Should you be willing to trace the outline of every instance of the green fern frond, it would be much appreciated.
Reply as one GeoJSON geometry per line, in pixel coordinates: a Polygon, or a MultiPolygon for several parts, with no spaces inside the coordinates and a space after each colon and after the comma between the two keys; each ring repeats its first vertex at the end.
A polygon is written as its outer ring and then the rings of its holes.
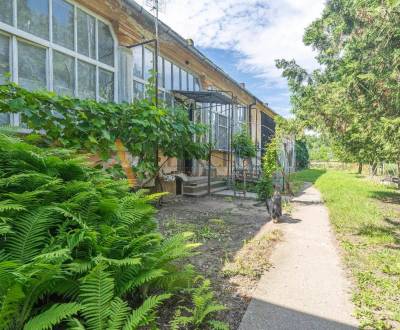
{"type": "Polygon", "coordinates": [[[188,328],[189,325],[193,324],[194,318],[193,320],[193,316],[183,316],[180,309],[179,309],[177,310],[176,311],[174,317],[169,324],[171,328],[171,330],[179,330],[183,328],[184,329],[188,328]]]}
{"type": "Polygon", "coordinates": [[[208,322],[212,330],[229,330],[230,328],[228,324],[224,322],[215,320],[212,320],[208,322]]]}
{"type": "Polygon", "coordinates": [[[54,326],[58,324],[64,320],[75,314],[82,308],[79,304],[75,303],[66,303],[62,304],[56,304],[52,305],[49,309],[34,317],[27,322],[24,327],[24,330],[51,330],[54,326]]]}
{"type": "Polygon", "coordinates": [[[141,262],[141,258],[133,258],[115,259],[107,258],[100,256],[95,259],[95,261],[98,263],[102,262],[109,265],[119,267],[130,266],[134,266],[141,265],[142,261],[141,262]]]}
{"type": "Polygon", "coordinates": [[[114,296],[114,281],[111,275],[105,271],[105,267],[102,265],[98,265],[82,280],[80,297],[83,308],[82,313],[86,320],[89,329],[100,330],[107,329],[107,320],[110,313],[110,308],[111,302],[114,296]]]}
{"type": "Polygon", "coordinates": [[[24,211],[25,209],[25,207],[19,204],[14,203],[10,200],[2,200],[4,201],[0,201],[0,213],[8,212],[13,211],[24,211]]]}
{"type": "Polygon", "coordinates": [[[123,330],[135,330],[141,326],[145,326],[149,324],[153,321],[155,309],[165,300],[170,298],[172,296],[169,294],[163,294],[156,296],[152,296],[145,300],[141,306],[133,311],[124,325],[123,330]]]}
{"type": "Polygon", "coordinates": [[[12,234],[9,235],[9,239],[5,245],[6,249],[12,256],[14,258],[23,262],[28,262],[38,255],[49,239],[47,233],[49,229],[57,224],[56,220],[53,216],[53,210],[43,207],[31,212],[27,212],[19,217],[18,221],[15,221],[12,234]]]}
{"type": "Polygon", "coordinates": [[[165,274],[166,274],[166,271],[162,269],[152,269],[145,271],[142,273],[137,274],[137,272],[132,273],[133,278],[129,280],[125,279],[125,283],[120,280],[117,292],[120,296],[128,292],[145,284],[153,281],[161,277],[165,274]]]}
{"type": "Polygon", "coordinates": [[[70,318],[68,322],[68,330],[85,330],[85,328],[83,324],[77,319],[75,318],[70,318]]]}
{"type": "Polygon", "coordinates": [[[9,234],[13,232],[12,231],[11,226],[4,223],[1,223],[0,221],[0,236],[3,235],[9,234]]]}
{"type": "Polygon", "coordinates": [[[15,320],[19,313],[20,313],[25,295],[20,284],[16,284],[9,287],[6,293],[2,296],[1,300],[0,311],[0,321],[1,329],[8,330],[14,330],[15,320]]]}
{"type": "Polygon", "coordinates": [[[121,328],[124,322],[127,317],[130,310],[128,303],[117,297],[112,301],[110,311],[110,316],[109,323],[107,329],[110,330],[121,330],[121,328]]]}
{"type": "Polygon", "coordinates": [[[66,248],[65,249],[61,249],[54,251],[46,253],[40,254],[32,259],[40,262],[44,262],[51,263],[58,261],[59,262],[63,262],[67,260],[71,259],[71,253],[70,249],[66,248]]]}
{"type": "Polygon", "coordinates": [[[86,273],[92,269],[95,265],[95,264],[92,260],[86,261],[88,260],[83,260],[75,259],[74,262],[69,263],[66,267],[68,271],[69,271],[76,274],[82,274],[86,273]]]}

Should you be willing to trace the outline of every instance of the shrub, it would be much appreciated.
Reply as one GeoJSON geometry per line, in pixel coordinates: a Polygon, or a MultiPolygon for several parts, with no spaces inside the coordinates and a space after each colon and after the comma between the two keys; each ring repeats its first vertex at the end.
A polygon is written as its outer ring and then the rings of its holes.
{"type": "Polygon", "coordinates": [[[0,134],[0,324],[2,329],[50,329],[59,324],[67,325],[73,329],[135,329],[141,326],[154,324],[157,307],[176,290],[187,287],[194,275],[191,267],[180,266],[176,261],[189,256],[197,245],[188,241],[190,234],[185,232],[165,240],[157,231],[154,216],[154,209],[149,203],[161,195],[148,195],[143,191],[131,193],[126,181],[113,179],[103,171],[90,167],[83,158],[76,158],[69,150],[51,149],[42,149],[28,144],[17,138],[0,134]]]}
{"type": "Polygon", "coordinates": [[[263,200],[271,197],[273,193],[273,177],[276,172],[281,168],[278,161],[278,141],[276,136],[266,145],[266,152],[262,160],[262,175],[260,179],[257,184],[257,193],[258,199],[263,200]]]}
{"type": "Polygon", "coordinates": [[[297,140],[295,143],[296,164],[296,170],[301,170],[305,169],[309,167],[309,153],[307,147],[306,141],[304,140],[297,140]]]}

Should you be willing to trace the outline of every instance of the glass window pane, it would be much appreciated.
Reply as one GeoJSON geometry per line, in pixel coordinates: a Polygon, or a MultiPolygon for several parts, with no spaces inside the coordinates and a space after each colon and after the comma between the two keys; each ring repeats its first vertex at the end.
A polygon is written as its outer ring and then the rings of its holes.
{"type": "Polygon", "coordinates": [[[181,90],[187,90],[187,72],[183,70],[181,70],[181,90]]]}
{"type": "Polygon", "coordinates": [[[90,57],[94,59],[96,58],[95,41],[95,18],[91,16],[79,9],[77,11],[77,44],[78,52],[86,56],[90,57]]]}
{"type": "Polygon", "coordinates": [[[167,90],[171,90],[172,88],[172,74],[171,76],[172,65],[170,61],[164,60],[164,71],[165,87],[167,90]]]}
{"type": "Polygon", "coordinates": [[[160,55],[158,58],[158,81],[159,87],[164,87],[164,83],[163,66],[163,59],[160,55]]]}
{"type": "Polygon", "coordinates": [[[188,90],[190,91],[194,91],[194,77],[190,74],[188,74],[188,90]]]}
{"type": "Polygon", "coordinates": [[[114,66],[114,40],[111,33],[109,26],[104,23],[100,21],[98,21],[98,51],[99,55],[98,59],[102,62],[111,66],[114,66]]]}
{"type": "Polygon", "coordinates": [[[52,9],[53,13],[53,41],[58,44],[65,47],[74,50],[74,7],[70,4],[63,0],[53,0],[53,5],[52,9]]]}
{"type": "Polygon", "coordinates": [[[0,21],[6,23],[10,25],[12,25],[13,19],[12,20],[13,16],[12,0],[0,0],[0,21]]]}
{"type": "Polygon", "coordinates": [[[180,68],[175,65],[173,65],[173,89],[176,90],[180,90],[180,68]]]}
{"type": "Polygon", "coordinates": [[[134,81],[133,84],[133,95],[134,99],[144,99],[144,84],[134,81]]]}
{"type": "Polygon", "coordinates": [[[30,44],[27,44],[22,42],[18,42],[18,81],[20,86],[29,90],[46,89],[46,49],[37,47],[30,44]]]}
{"type": "Polygon", "coordinates": [[[133,47],[133,74],[134,76],[139,78],[143,78],[143,46],[133,47]]]}
{"type": "Polygon", "coordinates": [[[99,96],[102,101],[106,101],[110,102],[114,101],[114,74],[111,72],[101,69],[99,69],[99,96]]]}
{"type": "Polygon", "coordinates": [[[194,78],[194,90],[196,91],[200,91],[200,83],[198,78],[194,78]]]}
{"type": "Polygon", "coordinates": [[[7,79],[7,75],[10,71],[10,64],[9,66],[10,58],[10,45],[9,41],[10,41],[9,37],[0,34],[0,84],[5,82],[7,79]]]}
{"type": "Polygon", "coordinates": [[[78,61],[78,94],[80,98],[87,98],[96,99],[96,66],[80,61],[78,61]]]}
{"type": "Polygon", "coordinates": [[[49,5],[48,0],[18,0],[17,13],[18,28],[35,35],[48,40],[49,38],[49,5]]]}
{"type": "Polygon", "coordinates": [[[63,95],[74,96],[75,78],[75,71],[74,58],[61,53],[55,51],[53,54],[53,60],[54,82],[54,91],[58,94],[63,95]]]}
{"type": "Polygon", "coordinates": [[[152,51],[148,49],[144,48],[144,79],[147,80],[151,77],[151,70],[155,69],[154,68],[153,65],[154,55],[152,51]]]}

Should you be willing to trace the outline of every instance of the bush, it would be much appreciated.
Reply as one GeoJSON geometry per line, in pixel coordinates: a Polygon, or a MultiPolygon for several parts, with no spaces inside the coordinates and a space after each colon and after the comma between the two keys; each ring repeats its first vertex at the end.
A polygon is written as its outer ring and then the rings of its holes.
{"type": "Polygon", "coordinates": [[[155,211],[149,203],[161,195],[147,195],[142,191],[131,194],[126,181],[112,179],[109,175],[86,164],[85,159],[75,157],[70,151],[55,149],[41,149],[23,142],[17,138],[0,134],[0,323],[2,329],[51,329],[56,325],[77,329],[135,329],[141,326],[154,324],[157,307],[176,290],[187,287],[194,277],[194,270],[188,266],[180,266],[176,261],[189,256],[197,245],[188,241],[190,234],[184,233],[165,240],[159,233],[153,216],[155,211]]]}
{"type": "Polygon", "coordinates": [[[271,197],[272,196],[274,191],[273,186],[273,182],[272,178],[264,176],[262,176],[260,180],[257,183],[256,190],[257,194],[257,198],[260,200],[265,200],[271,197]]]}
{"type": "Polygon", "coordinates": [[[308,151],[306,142],[302,140],[297,140],[295,144],[296,164],[296,170],[301,170],[305,169],[309,167],[309,153],[308,151]]]}
{"type": "Polygon", "coordinates": [[[257,195],[259,200],[264,200],[271,197],[274,191],[273,186],[273,177],[276,172],[281,168],[278,161],[278,142],[275,136],[266,146],[266,152],[263,157],[262,162],[262,174],[261,178],[257,184],[257,195]]]}

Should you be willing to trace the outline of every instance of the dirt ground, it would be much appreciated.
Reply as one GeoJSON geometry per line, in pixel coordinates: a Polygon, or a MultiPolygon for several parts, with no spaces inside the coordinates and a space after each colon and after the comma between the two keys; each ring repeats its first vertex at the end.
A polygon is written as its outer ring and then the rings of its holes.
{"type": "Polygon", "coordinates": [[[282,233],[277,229],[271,230],[270,226],[266,226],[270,219],[264,205],[256,206],[256,201],[242,200],[235,200],[231,198],[211,197],[199,198],[175,197],[165,201],[157,216],[159,223],[160,229],[166,236],[181,232],[189,231],[195,233],[194,240],[202,244],[198,249],[198,254],[190,258],[191,262],[202,276],[211,279],[216,298],[228,308],[217,318],[229,323],[231,329],[237,329],[260,277],[270,266],[269,257],[274,245],[281,239],[282,233]]]}

